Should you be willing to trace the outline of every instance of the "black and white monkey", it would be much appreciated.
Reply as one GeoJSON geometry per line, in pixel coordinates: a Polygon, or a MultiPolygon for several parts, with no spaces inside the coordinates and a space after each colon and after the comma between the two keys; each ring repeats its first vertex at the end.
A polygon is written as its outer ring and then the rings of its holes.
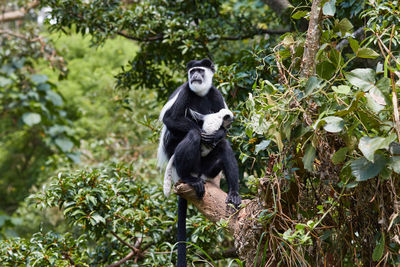
{"type": "MultiPolygon", "coordinates": [[[[161,134],[158,152],[158,167],[164,167],[173,154],[175,156],[174,165],[178,176],[181,180],[194,188],[199,198],[203,198],[205,191],[201,176],[212,177],[223,171],[228,184],[228,194],[226,202],[238,207],[241,202],[239,191],[239,175],[237,162],[232,149],[225,137],[225,129],[220,129],[212,134],[208,134],[202,131],[201,124],[190,115],[190,110],[205,115],[218,112],[222,109],[228,109],[221,93],[212,85],[212,79],[215,71],[212,61],[208,59],[190,61],[187,65],[188,81],[183,84],[175,90],[161,111],[160,118],[164,125],[161,134]],[[207,156],[201,157],[201,143],[214,147],[207,156]]],[[[186,266],[186,219],[187,201],[179,196],[178,205],[178,258],[177,267],[186,266]]]]}
{"type": "MultiPolygon", "coordinates": [[[[227,130],[232,123],[233,119],[233,113],[229,110],[224,108],[218,112],[204,115],[189,109],[191,115],[194,119],[198,121],[202,121],[202,130],[204,134],[210,135],[216,133],[218,130],[223,129],[227,130]]],[[[163,192],[166,197],[170,197],[172,182],[175,184],[179,181],[179,177],[174,166],[175,157],[176,156],[172,155],[167,164],[164,176],[163,192]]],[[[211,152],[215,145],[209,145],[202,143],[201,146],[201,157],[205,157],[211,152]]],[[[204,180],[209,179],[215,177],[204,177],[204,174],[201,178],[204,180]]]]}

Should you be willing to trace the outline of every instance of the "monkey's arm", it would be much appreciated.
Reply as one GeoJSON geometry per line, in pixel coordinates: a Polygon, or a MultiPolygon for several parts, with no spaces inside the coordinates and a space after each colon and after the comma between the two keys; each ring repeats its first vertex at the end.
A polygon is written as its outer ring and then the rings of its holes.
{"type": "Polygon", "coordinates": [[[222,126],[219,130],[214,133],[210,134],[208,134],[203,131],[201,133],[201,141],[207,145],[213,148],[224,138],[226,137],[226,128],[225,130],[222,126]]]}
{"type": "Polygon", "coordinates": [[[201,129],[194,121],[186,116],[188,99],[187,98],[187,94],[185,90],[181,90],[181,92],[178,98],[175,102],[171,107],[171,108],[167,110],[163,118],[163,122],[170,131],[175,132],[188,133],[190,130],[195,129],[200,133],[201,129]]]}

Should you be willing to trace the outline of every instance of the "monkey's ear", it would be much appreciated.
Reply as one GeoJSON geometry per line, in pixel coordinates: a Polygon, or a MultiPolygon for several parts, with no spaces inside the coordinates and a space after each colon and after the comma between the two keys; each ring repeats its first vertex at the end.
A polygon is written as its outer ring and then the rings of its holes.
{"type": "Polygon", "coordinates": [[[197,120],[201,120],[204,121],[204,117],[205,117],[204,115],[193,110],[189,108],[189,111],[192,117],[197,121],[197,120]]]}

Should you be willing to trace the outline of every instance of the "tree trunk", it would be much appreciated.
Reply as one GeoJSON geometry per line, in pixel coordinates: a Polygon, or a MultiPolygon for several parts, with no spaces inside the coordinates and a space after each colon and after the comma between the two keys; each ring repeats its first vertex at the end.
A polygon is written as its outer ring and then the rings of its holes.
{"type": "Polygon", "coordinates": [[[322,11],[321,4],[322,0],[313,0],[311,10],[310,18],[304,50],[303,56],[301,64],[301,71],[300,75],[307,78],[315,74],[315,70],[316,62],[315,58],[320,46],[320,38],[321,36],[320,23],[322,15],[322,11]]]}

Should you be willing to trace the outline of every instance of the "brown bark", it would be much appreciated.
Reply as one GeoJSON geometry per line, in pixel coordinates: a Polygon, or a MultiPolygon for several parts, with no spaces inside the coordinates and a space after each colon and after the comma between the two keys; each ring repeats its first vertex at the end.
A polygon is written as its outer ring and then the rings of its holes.
{"type": "Polygon", "coordinates": [[[0,14],[0,22],[5,22],[17,20],[24,18],[30,9],[37,7],[39,5],[40,1],[34,1],[30,3],[27,6],[22,8],[18,10],[6,12],[7,13],[0,14]]]}
{"type": "Polygon", "coordinates": [[[322,11],[321,4],[322,0],[313,0],[311,9],[310,20],[307,33],[302,61],[301,64],[301,76],[307,78],[315,74],[315,70],[316,62],[315,58],[320,46],[320,39],[321,35],[320,24],[322,16],[322,11]]]}

